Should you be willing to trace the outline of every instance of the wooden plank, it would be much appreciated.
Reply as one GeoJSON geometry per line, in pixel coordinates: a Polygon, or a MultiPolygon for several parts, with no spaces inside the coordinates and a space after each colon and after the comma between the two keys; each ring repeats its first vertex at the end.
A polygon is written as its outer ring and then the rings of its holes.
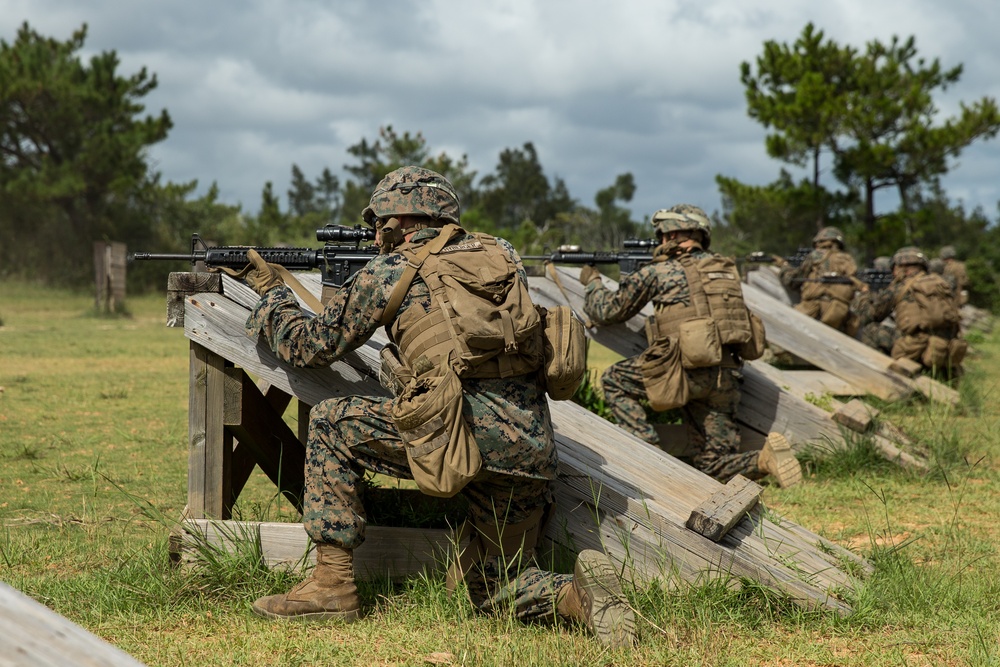
{"type": "Polygon", "coordinates": [[[741,475],[736,475],[724,487],[694,509],[686,522],[688,528],[716,542],[723,538],[737,523],[747,517],[748,513],[755,508],[763,491],[761,486],[741,475]]]}
{"type": "Polygon", "coordinates": [[[5,583],[0,583],[0,649],[0,665],[8,666],[55,667],[145,667],[138,660],[5,583]]]}
{"type": "Polygon", "coordinates": [[[172,272],[168,274],[167,289],[167,312],[166,319],[168,327],[184,327],[184,302],[187,296],[191,294],[207,292],[221,292],[222,286],[220,274],[203,272],[199,273],[191,272],[172,272]]]}
{"type": "Polygon", "coordinates": [[[798,303],[800,296],[796,293],[790,293],[780,281],[780,270],[776,267],[769,265],[764,265],[745,272],[744,282],[761,290],[773,298],[790,307],[798,303]]]}
{"type": "Polygon", "coordinates": [[[838,396],[853,396],[857,390],[852,384],[833,374],[822,370],[791,370],[784,368],[782,374],[784,378],[792,378],[806,392],[818,397],[825,395],[838,396]]]}
{"type": "Polygon", "coordinates": [[[893,359],[889,366],[890,370],[896,372],[909,378],[913,378],[920,375],[923,368],[921,364],[908,358],[893,359]]]}
{"type": "MultiPolygon", "coordinates": [[[[605,549],[640,576],[683,577],[693,582],[714,571],[725,577],[749,577],[780,590],[805,607],[823,606],[844,613],[850,608],[833,593],[855,586],[839,558],[818,547],[823,539],[800,526],[792,531],[784,520],[780,526],[763,518],[751,529],[735,528],[718,543],[688,530],[684,524],[693,509],[723,485],[573,403],[550,402],[561,470],[554,487],[560,502],[547,534],[553,541],[575,551],[590,545],[605,549]]],[[[242,344],[227,338],[240,335],[248,311],[230,299],[234,291],[224,278],[225,299],[205,299],[200,294],[188,299],[184,334],[209,346],[253,375],[265,374],[278,388],[312,404],[314,398],[343,394],[347,385],[370,395],[382,392],[377,384],[377,350],[385,341],[382,331],[370,341],[371,348],[354,360],[372,364],[354,380],[336,365],[310,373],[276,364],[266,347],[253,340],[242,344]]],[[[247,296],[247,306],[256,302],[256,295],[247,296]]],[[[862,570],[866,569],[863,559],[856,556],[862,570]]]]}
{"type": "MultiPolygon", "coordinates": [[[[366,528],[366,540],[354,553],[355,572],[359,580],[382,578],[398,579],[428,571],[442,571],[455,541],[455,533],[446,529],[424,529],[376,526],[370,525],[366,528]]],[[[315,564],[315,550],[301,523],[218,521],[199,519],[184,522],[185,531],[182,538],[182,559],[191,561],[191,553],[206,543],[231,553],[242,545],[251,544],[259,539],[264,560],[269,567],[296,570],[312,568],[315,564]]]]}
{"type": "Polygon", "coordinates": [[[879,414],[879,411],[867,405],[859,399],[855,399],[841,406],[833,413],[833,419],[850,430],[862,433],[867,431],[871,426],[875,417],[879,414]]]}
{"type": "Polygon", "coordinates": [[[208,517],[229,518],[232,505],[231,470],[232,438],[224,430],[225,358],[200,345],[192,344],[190,356],[188,508],[194,518],[208,517]]]}

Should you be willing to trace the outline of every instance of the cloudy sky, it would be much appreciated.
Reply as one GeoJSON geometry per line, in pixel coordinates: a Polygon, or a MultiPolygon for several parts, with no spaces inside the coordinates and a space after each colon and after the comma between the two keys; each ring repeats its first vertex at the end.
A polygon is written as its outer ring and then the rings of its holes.
{"type": "MultiPolygon", "coordinates": [[[[959,84],[937,98],[943,118],[956,114],[960,102],[1000,96],[1000,48],[995,32],[1000,23],[1000,3],[989,0],[649,0],[369,0],[1,0],[0,37],[10,43],[24,20],[44,35],[63,41],[85,22],[89,28],[85,53],[116,50],[124,76],[144,66],[158,77],[159,88],[145,99],[150,113],[166,107],[175,124],[167,140],[151,149],[154,164],[168,181],[199,181],[198,195],[217,181],[223,200],[256,212],[264,182],[271,181],[284,206],[293,162],[312,180],[327,166],[343,179],[348,147],[390,125],[399,131],[422,132],[433,151],[466,156],[479,175],[494,171],[500,151],[533,142],[548,176],[565,179],[573,197],[586,205],[620,173],[632,172],[638,188],[631,205],[635,219],[683,200],[716,211],[721,203],[714,178],[719,173],[756,185],[774,181],[781,165],[764,154],[764,129],[748,118],[738,71],[741,61],[754,61],[767,39],[793,43],[809,20],[838,43],[862,48],[869,40],[915,36],[919,55],[966,68],[959,84]]],[[[996,217],[1000,186],[997,176],[1000,138],[967,148],[944,183],[952,198],[996,217]]]]}

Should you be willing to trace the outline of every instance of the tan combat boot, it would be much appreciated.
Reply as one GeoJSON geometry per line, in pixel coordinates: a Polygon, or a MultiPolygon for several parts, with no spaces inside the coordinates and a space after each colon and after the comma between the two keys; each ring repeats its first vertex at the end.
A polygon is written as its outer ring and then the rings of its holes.
{"type": "Polygon", "coordinates": [[[316,544],[316,566],[310,576],[285,594],[264,597],[255,601],[252,607],[254,613],[271,619],[303,621],[318,621],[336,619],[351,622],[358,619],[360,605],[354,580],[353,561],[353,551],[326,544],[316,544]]]}
{"type": "Polygon", "coordinates": [[[757,464],[758,469],[773,476],[781,488],[790,487],[800,482],[802,477],[801,466],[786,438],[780,433],[772,432],[767,437],[758,459],[757,464]]]}
{"type": "Polygon", "coordinates": [[[634,612],[622,593],[616,570],[609,557],[600,551],[586,550],[579,554],[575,565],[573,581],[563,586],[557,593],[557,613],[563,618],[586,625],[599,642],[611,648],[629,647],[635,645],[636,637],[634,612]]]}

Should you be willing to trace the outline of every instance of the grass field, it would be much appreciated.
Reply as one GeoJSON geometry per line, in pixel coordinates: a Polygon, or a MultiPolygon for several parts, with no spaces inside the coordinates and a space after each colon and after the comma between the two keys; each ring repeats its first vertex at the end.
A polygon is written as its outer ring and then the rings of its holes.
{"type": "MultiPolygon", "coordinates": [[[[978,338],[962,390],[966,407],[957,411],[921,403],[879,406],[929,452],[934,465],[928,475],[909,474],[880,459],[863,440],[835,458],[810,458],[805,483],[790,489],[768,488],[764,498],[770,509],[873,560],[877,571],[859,589],[850,618],[804,612],[766,590],[748,585],[737,591],[715,583],[673,590],[629,590],[629,598],[641,615],[641,646],[609,654],[577,629],[522,626],[508,617],[484,618],[445,594],[442,577],[419,578],[398,586],[376,582],[361,589],[368,616],[354,625],[284,625],[257,618],[248,609],[257,596],[286,590],[295,577],[261,569],[252,552],[216,559],[200,570],[183,571],[168,567],[167,535],[186,501],[188,344],[181,330],[165,328],[165,296],[156,294],[129,300],[130,317],[95,317],[90,296],[0,281],[0,579],[150,665],[827,665],[1000,665],[999,487],[1000,413],[996,401],[1000,371],[1000,336],[978,338]]],[[[296,521],[294,513],[261,475],[243,493],[238,510],[241,518],[296,521]]],[[[615,357],[595,349],[594,364],[604,366],[615,357]]]]}

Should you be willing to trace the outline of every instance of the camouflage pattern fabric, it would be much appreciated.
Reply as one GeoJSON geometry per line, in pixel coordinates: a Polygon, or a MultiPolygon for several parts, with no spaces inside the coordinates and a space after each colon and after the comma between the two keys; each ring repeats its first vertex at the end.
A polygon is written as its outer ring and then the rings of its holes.
{"type": "MultiPolygon", "coordinates": [[[[688,441],[697,452],[692,461],[694,467],[724,483],[737,474],[741,474],[751,479],[759,479],[766,475],[756,467],[759,451],[740,452],[740,433],[734,417],[741,397],[740,386],[743,376],[734,368],[713,367],[686,370],[692,399],[680,409],[682,420],[686,427],[688,441]]],[[[648,421],[642,400],[645,394],[637,358],[633,357],[616,363],[606,369],[600,379],[606,402],[616,423],[650,444],[660,445],[658,434],[648,421]]]]}
{"type": "Polygon", "coordinates": [[[951,284],[956,295],[960,295],[961,291],[967,289],[969,281],[966,268],[964,262],[954,259],[944,259],[944,266],[942,274],[945,278],[951,284]]]}
{"type": "MultiPolygon", "coordinates": [[[[497,517],[510,524],[518,523],[551,502],[550,484],[557,471],[557,458],[545,391],[536,373],[517,378],[463,380],[466,400],[462,410],[482,453],[482,473],[461,492],[469,502],[469,517],[480,523],[494,523],[497,517]]],[[[313,541],[354,549],[364,541],[366,522],[359,483],[365,470],[405,479],[411,477],[402,442],[390,416],[393,400],[379,397],[351,396],[324,400],[312,408],[308,435],[303,524],[313,541]]],[[[400,253],[379,254],[332,296],[323,311],[314,317],[305,317],[288,287],[280,286],[268,291],[253,310],[245,326],[252,337],[262,335],[280,360],[299,367],[323,367],[362,345],[376,332],[380,315],[407,262],[400,253]]],[[[508,568],[499,558],[482,562],[466,580],[472,600],[483,611],[511,605],[524,620],[543,620],[554,616],[556,590],[573,578],[540,570],[527,557],[508,568]]],[[[398,312],[418,304],[429,310],[430,297],[424,282],[415,280],[398,312]]],[[[425,242],[437,236],[438,228],[418,230],[412,242],[425,242]]],[[[501,239],[499,244],[509,252],[520,268],[520,261],[510,244],[501,239]]],[[[452,242],[461,242],[468,238],[460,234],[452,242]]]]}
{"type": "MultiPolygon", "coordinates": [[[[682,420],[687,427],[689,440],[699,451],[694,460],[694,466],[721,481],[726,481],[737,473],[756,480],[766,475],[756,467],[759,452],[739,452],[740,434],[734,418],[741,396],[739,386],[742,377],[736,368],[712,367],[686,370],[692,399],[681,408],[682,420]]],[[[669,262],[659,268],[651,263],[622,277],[617,292],[611,292],[598,281],[591,282],[586,289],[585,313],[597,324],[611,324],[623,322],[638,314],[647,303],[658,297],[658,302],[690,304],[691,297],[685,273],[679,262],[669,262]]],[[[632,357],[612,365],[606,370],[601,379],[606,401],[616,422],[631,433],[651,444],[659,444],[658,436],[647,420],[644,405],[645,393],[638,364],[638,357],[632,357]]],[[[711,254],[697,248],[690,254],[696,261],[711,254]]]]}

